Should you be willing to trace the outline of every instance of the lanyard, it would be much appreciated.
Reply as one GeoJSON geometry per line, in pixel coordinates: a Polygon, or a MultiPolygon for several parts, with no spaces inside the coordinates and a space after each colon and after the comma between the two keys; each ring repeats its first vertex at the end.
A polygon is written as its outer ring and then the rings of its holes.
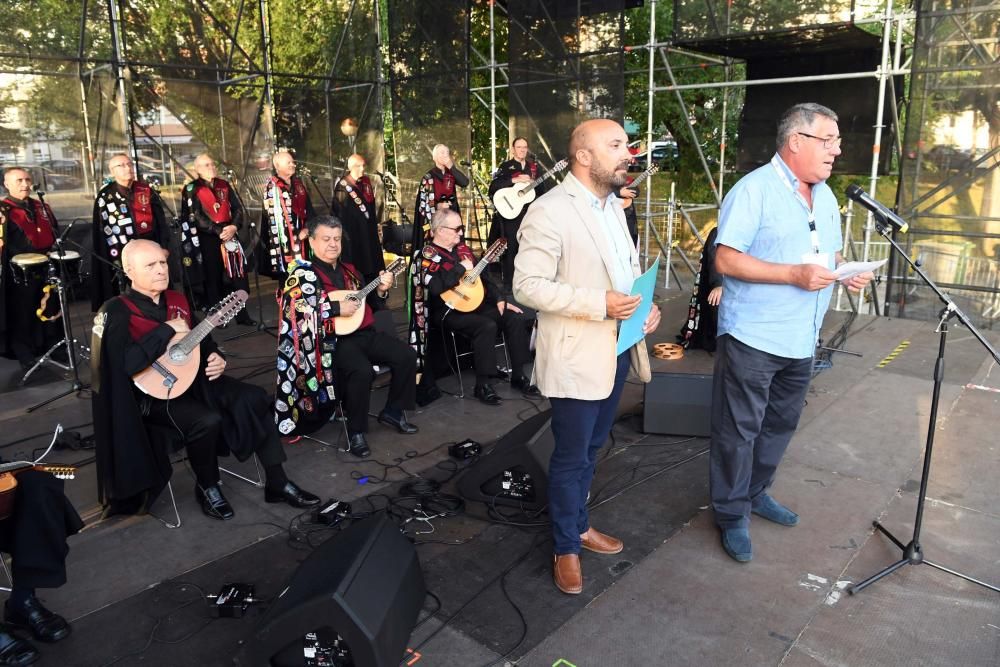
{"type": "Polygon", "coordinates": [[[784,171],[778,163],[777,156],[773,156],[770,162],[776,172],[781,180],[797,200],[807,212],[807,220],[810,233],[810,239],[814,254],[820,254],[820,249],[819,238],[815,222],[815,216],[813,210],[807,203],[800,193],[795,189],[784,171]]]}

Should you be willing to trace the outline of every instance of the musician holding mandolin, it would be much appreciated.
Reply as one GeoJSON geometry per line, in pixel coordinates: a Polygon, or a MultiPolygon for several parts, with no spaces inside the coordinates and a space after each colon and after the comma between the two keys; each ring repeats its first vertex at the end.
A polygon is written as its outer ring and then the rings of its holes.
{"type": "Polygon", "coordinates": [[[308,222],[308,241],[314,260],[293,262],[279,302],[281,320],[277,362],[278,374],[275,401],[275,418],[282,435],[307,434],[325,425],[335,410],[337,399],[342,402],[346,417],[350,454],[363,458],[371,455],[366,437],[371,384],[375,374],[372,364],[387,365],[392,371],[387,400],[377,420],[403,434],[417,433],[417,427],[406,420],[405,410],[415,408],[416,353],[404,342],[393,336],[376,330],[374,311],[383,309],[395,274],[405,269],[406,261],[400,257],[366,286],[356,266],[340,260],[344,241],[342,221],[333,216],[316,216],[308,222]]]}
{"type": "Polygon", "coordinates": [[[110,513],[145,511],[169,480],[172,468],[159,435],[184,444],[195,479],[195,495],[205,515],[225,521],[235,515],[219,486],[218,456],[229,452],[243,461],[256,453],[266,473],[265,500],[270,503],[284,502],[299,509],[317,504],[320,500],[288,479],[281,464],[286,458],[269,412],[270,398],[265,389],[224,376],[226,361],[207,332],[204,321],[197,326],[185,295],[168,289],[167,252],[152,241],[134,239],[125,246],[121,260],[132,287],[103,305],[94,322],[92,350],[93,409],[97,451],[99,497],[110,513]],[[163,384],[141,381],[151,367],[164,380],[163,384]],[[187,355],[174,355],[188,348],[187,338],[195,335],[200,343],[187,355]],[[152,396],[168,385],[172,388],[163,399],[152,396]],[[193,384],[186,390],[188,373],[195,374],[193,384]]]}
{"type": "Polygon", "coordinates": [[[485,294],[478,292],[477,297],[481,302],[467,307],[463,302],[472,294],[464,284],[466,275],[477,271],[472,250],[461,240],[464,229],[460,215],[452,210],[438,210],[431,219],[431,242],[421,250],[421,265],[430,321],[434,326],[446,331],[454,331],[469,338],[473,349],[476,378],[474,396],[486,405],[500,405],[502,400],[490,383],[491,378],[500,377],[496,364],[496,332],[501,326],[504,333],[512,366],[511,385],[529,395],[538,396],[537,390],[523,374],[523,367],[530,361],[529,342],[529,331],[518,305],[508,302],[499,286],[495,284],[484,274],[485,294]]]}
{"type": "Polygon", "coordinates": [[[16,464],[0,464],[0,469],[17,467],[18,473],[15,481],[12,472],[0,473],[0,496],[10,493],[14,496],[9,515],[0,517],[0,551],[11,555],[11,593],[4,607],[4,624],[0,624],[0,665],[26,665],[35,662],[40,654],[32,644],[10,632],[12,628],[26,629],[37,640],[48,643],[59,641],[71,634],[71,627],[63,617],[48,610],[35,595],[36,588],[58,588],[67,581],[65,562],[69,549],[66,539],[83,528],[83,522],[63,492],[63,481],[27,463],[23,467],[16,464]]]}

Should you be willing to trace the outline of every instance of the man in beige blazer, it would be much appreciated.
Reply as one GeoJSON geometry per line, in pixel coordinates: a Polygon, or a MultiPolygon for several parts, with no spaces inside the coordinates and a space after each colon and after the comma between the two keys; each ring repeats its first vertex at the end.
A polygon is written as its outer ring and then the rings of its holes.
{"type": "MultiPolygon", "coordinates": [[[[518,232],[520,247],[516,260],[513,287],[516,300],[538,311],[538,335],[536,345],[535,383],[550,400],[555,444],[549,467],[549,511],[554,537],[554,582],[560,590],[571,595],[582,592],[582,575],[579,557],[581,548],[604,554],[616,554],[624,548],[621,540],[598,532],[589,525],[586,503],[598,453],[610,433],[625,380],[631,368],[644,383],[651,380],[649,362],[644,341],[616,357],[618,321],[626,319],[638,308],[640,299],[628,295],[640,269],[635,246],[631,242],[620,202],[611,195],[625,184],[630,156],[623,127],[611,120],[588,120],[574,129],[569,143],[570,175],[531,205],[518,232]]],[[[646,334],[655,330],[660,322],[659,308],[653,305],[643,327],[646,334]]]]}

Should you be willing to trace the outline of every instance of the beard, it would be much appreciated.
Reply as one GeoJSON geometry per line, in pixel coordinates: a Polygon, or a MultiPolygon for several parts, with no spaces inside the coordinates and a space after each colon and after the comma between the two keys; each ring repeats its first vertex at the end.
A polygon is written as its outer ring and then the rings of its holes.
{"type": "MultiPolygon", "coordinates": [[[[590,168],[590,176],[592,184],[601,189],[607,194],[617,191],[627,183],[627,173],[618,174],[615,170],[609,170],[604,168],[595,161],[590,168]]],[[[627,163],[616,165],[616,168],[627,169],[627,163]]]]}

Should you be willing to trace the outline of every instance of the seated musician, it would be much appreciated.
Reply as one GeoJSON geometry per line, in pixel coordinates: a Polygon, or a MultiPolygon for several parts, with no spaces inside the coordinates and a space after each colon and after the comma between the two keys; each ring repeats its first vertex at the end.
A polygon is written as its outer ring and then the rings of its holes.
{"type": "Polygon", "coordinates": [[[503,401],[489,382],[491,378],[500,377],[496,364],[496,331],[502,325],[512,366],[511,385],[532,396],[540,396],[539,392],[523,374],[523,368],[530,358],[529,345],[530,320],[525,319],[521,307],[508,301],[499,287],[484,274],[485,297],[482,304],[472,312],[465,313],[450,309],[441,298],[443,293],[457,286],[465,272],[474,268],[475,259],[471,250],[462,239],[464,228],[460,215],[449,209],[438,209],[430,220],[431,243],[425,246],[421,252],[430,322],[436,327],[446,332],[454,331],[471,339],[476,377],[474,396],[487,405],[499,405],[503,401]]]}
{"type": "Polygon", "coordinates": [[[106,302],[95,319],[92,367],[95,380],[92,400],[97,449],[99,497],[112,513],[146,508],[170,479],[171,465],[166,453],[151,440],[147,427],[153,425],[182,438],[195,477],[195,495],[205,515],[222,521],[234,517],[233,510],[221,491],[217,456],[227,450],[243,461],[256,453],[266,473],[265,500],[270,503],[284,502],[299,509],[317,504],[320,500],[288,479],[281,463],[287,458],[268,414],[269,397],[264,389],[222,375],[227,363],[210,336],[201,341],[201,363],[195,383],[184,394],[164,400],[151,397],[135,387],[130,377],[152,365],[166,350],[174,334],[188,332],[193,326],[190,304],[182,294],[168,289],[167,252],[150,240],[131,240],[122,252],[123,267],[132,284],[125,293],[106,302]]]}
{"type": "Polygon", "coordinates": [[[11,554],[11,592],[4,609],[4,624],[0,624],[0,665],[27,665],[36,661],[40,654],[31,643],[14,634],[11,629],[25,629],[37,640],[48,643],[62,640],[70,634],[72,628],[63,617],[48,610],[35,595],[36,588],[58,588],[67,581],[65,562],[68,552],[67,537],[76,533],[84,526],[80,517],[63,493],[63,481],[46,472],[27,470],[17,474],[11,515],[0,521],[0,551],[11,554]]]}
{"type": "Polygon", "coordinates": [[[352,264],[340,261],[343,239],[343,225],[334,216],[317,216],[308,221],[308,238],[313,258],[313,262],[299,261],[291,265],[279,306],[282,320],[278,345],[278,385],[275,402],[275,418],[283,435],[306,434],[323,427],[335,410],[337,397],[342,401],[346,416],[350,453],[361,458],[371,455],[366,437],[371,384],[375,375],[373,364],[386,364],[393,371],[385,405],[377,420],[404,434],[416,433],[418,428],[407,420],[404,410],[414,408],[416,353],[400,339],[375,331],[373,309],[384,309],[393,275],[382,270],[379,275],[380,283],[362,305],[353,300],[329,300],[325,295],[338,290],[354,290],[364,287],[361,275],[352,264]],[[337,336],[334,328],[336,318],[353,316],[359,308],[364,309],[359,328],[353,333],[337,336]]]}
{"type": "MultiPolygon", "coordinates": [[[[52,248],[59,230],[56,219],[48,204],[30,196],[33,183],[30,173],[23,168],[13,167],[4,171],[4,185],[9,194],[0,203],[0,272],[0,349],[5,356],[16,358],[23,370],[28,370],[34,363],[35,357],[45,352],[62,337],[62,328],[56,320],[44,322],[35,314],[41,303],[48,265],[44,257],[52,248]],[[41,259],[39,263],[31,265],[19,263],[19,258],[41,259]]],[[[64,350],[60,347],[57,358],[64,362],[64,350]]]]}

